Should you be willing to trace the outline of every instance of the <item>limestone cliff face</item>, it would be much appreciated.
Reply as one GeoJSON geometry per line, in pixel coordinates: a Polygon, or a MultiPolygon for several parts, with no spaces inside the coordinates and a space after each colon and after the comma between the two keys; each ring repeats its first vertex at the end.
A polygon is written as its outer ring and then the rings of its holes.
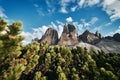
{"type": "Polygon", "coordinates": [[[55,29],[51,28],[48,28],[45,33],[39,41],[40,42],[46,42],[50,45],[54,45],[57,44],[58,40],[58,33],[55,29]]]}
{"type": "Polygon", "coordinates": [[[78,36],[77,31],[74,26],[70,24],[65,24],[67,25],[64,25],[63,31],[59,41],[58,44],[63,45],[74,45],[78,43],[78,36]]]}
{"type": "Polygon", "coordinates": [[[79,40],[81,40],[86,43],[93,44],[95,44],[99,42],[100,39],[101,41],[101,37],[102,38],[100,33],[96,32],[95,34],[91,32],[88,30],[86,30],[83,34],[79,36],[79,40]]]}

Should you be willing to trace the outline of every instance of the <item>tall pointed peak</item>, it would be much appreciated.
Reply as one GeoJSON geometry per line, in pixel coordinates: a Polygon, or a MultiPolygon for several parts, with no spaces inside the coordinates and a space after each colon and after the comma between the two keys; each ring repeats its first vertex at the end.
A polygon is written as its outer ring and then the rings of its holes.
{"type": "Polygon", "coordinates": [[[50,45],[54,45],[57,44],[58,40],[58,34],[57,30],[56,30],[53,28],[48,28],[45,33],[42,37],[39,42],[46,42],[50,45]]]}
{"type": "Polygon", "coordinates": [[[87,34],[94,34],[88,30],[85,30],[83,33],[84,35],[87,34]]]}

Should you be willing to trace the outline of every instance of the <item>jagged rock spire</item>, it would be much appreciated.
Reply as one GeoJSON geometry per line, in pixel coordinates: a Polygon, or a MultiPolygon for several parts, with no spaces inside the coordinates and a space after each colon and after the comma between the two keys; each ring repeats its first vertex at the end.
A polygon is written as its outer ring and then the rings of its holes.
{"type": "Polygon", "coordinates": [[[48,28],[45,33],[39,41],[40,42],[46,42],[50,45],[54,45],[57,44],[58,40],[58,33],[55,29],[51,28],[48,28]]]}
{"type": "Polygon", "coordinates": [[[77,31],[75,27],[76,26],[74,26],[70,24],[65,24],[67,25],[64,25],[63,31],[59,41],[58,44],[63,45],[76,45],[74,44],[78,43],[78,36],[77,31]]]}

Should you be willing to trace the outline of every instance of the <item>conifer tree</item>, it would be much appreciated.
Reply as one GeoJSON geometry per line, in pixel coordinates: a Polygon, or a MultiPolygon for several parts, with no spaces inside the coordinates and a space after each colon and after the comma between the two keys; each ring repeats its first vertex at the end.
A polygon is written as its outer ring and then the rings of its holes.
{"type": "Polygon", "coordinates": [[[4,79],[7,80],[15,80],[19,79],[22,73],[26,67],[25,66],[27,63],[25,59],[21,58],[22,59],[17,59],[21,53],[21,47],[23,38],[24,37],[20,36],[20,34],[22,30],[22,23],[20,22],[14,22],[13,24],[9,25],[5,20],[1,19],[0,20],[0,64],[1,62],[0,67],[1,76],[0,78],[4,80],[4,79]]]}
{"type": "Polygon", "coordinates": [[[62,66],[57,66],[57,68],[56,72],[58,76],[58,79],[56,80],[68,80],[61,67],[62,66]]]}

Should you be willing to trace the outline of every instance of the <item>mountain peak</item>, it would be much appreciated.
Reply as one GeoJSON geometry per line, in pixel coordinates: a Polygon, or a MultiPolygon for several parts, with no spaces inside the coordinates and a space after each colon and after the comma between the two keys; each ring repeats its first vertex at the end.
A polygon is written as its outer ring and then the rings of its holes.
{"type": "Polygon", "coordinates": [[[89,29],[85,30],[85,33],[92,33],[88,30],[89,29]]]}
{"type": "Polygon", "coordinates": [[[40,42],[46,42],[50,45],[54,45],[57,44],[58,40],[58,32],[53,28],[48,28],[45,33],[39,41],[40,42]]]}
{"type": "Polygon", "coordinates": [[[76,45],[74,44],[78,43],[78,36],[77,31],[75,27],[76,26],[74,26],[70,24],[65,24],[63,30],[63,31],[58,44],[63,45],[76,45]]]}
{"type": "Polygon", "coordinates": [[[73,32],[71,31],[75,30],[75,26],[70,24],[65,24],[63,29],[63,33],[73,32]]]}
{"type": "Polygon", "coordinates": [[[101,34],[97,31],[96,30],[95,36],[96,36],[101,39],[102,38],[101,34]]]}
{"type": "Polygon", "coordinates": [[[83,40],[81,41],[92,44],[96,44],[99,40],[99,37],[97,36],[93,33],[88,30],[86,30],[83,34],[79,36],[79,40],[83,40]]]}

